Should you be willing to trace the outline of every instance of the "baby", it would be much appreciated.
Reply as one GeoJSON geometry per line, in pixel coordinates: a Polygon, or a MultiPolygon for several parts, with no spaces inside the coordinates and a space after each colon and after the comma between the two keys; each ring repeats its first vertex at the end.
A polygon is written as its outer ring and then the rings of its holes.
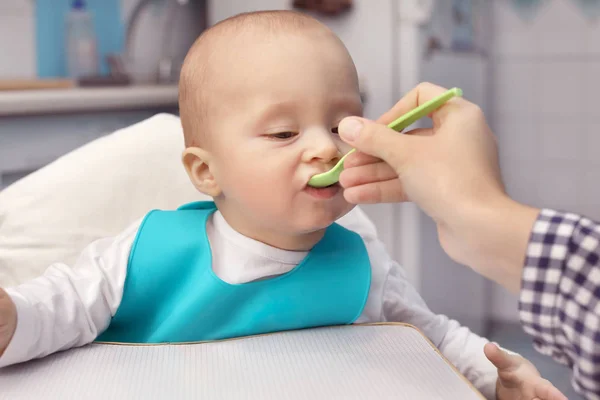
{"type": "MultiPolygon", "coordinates": [[[[72,268],[56,262],[41,277],[6,291],[0,290],[0,366],[6,366],[98,340],[149,343],[212,340],[293,329],[355,323],[399,321],[416,325],[487,398],[515,399],[564,398],[550,383],[542,379],[534,366],[520,356],[507,353],[444,316],[432,313],[407,281],[400,266],[392,260],[368,223],[352,232],[351,220],[343,217],[354,208],[345,201],[339,184],[317,190],[306,185],[311,176],[329,170],[349,148],[337,136],[337,124],[345,117],[363,114],[355,66],[344,45],[329,29],[311,17],[285,10],[242,14],[214,25],[197,40],[185,59],[180,78],[180,110],[186,145],[182,160],[192,184],[215,201],[188,204],[175,211],[153,211],[118,236],[90,243],[72,268]]],[[[354,209],[354,219],[367,220],[359,209],[354,209]]]]}

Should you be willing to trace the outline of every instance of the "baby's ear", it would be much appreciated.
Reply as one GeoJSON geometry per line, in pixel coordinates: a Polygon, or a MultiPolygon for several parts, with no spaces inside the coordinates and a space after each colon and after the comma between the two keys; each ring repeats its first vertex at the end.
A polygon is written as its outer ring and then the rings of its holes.
{"type": "Polygon", "coordinates": [[[214,176],[210,170],[209,165],[211,154],[205,150],[197,147],[187,147],[182,154],[182,161],[189,177],[192,183],[199,191],[212,197],[217,197],[222,192],[214,176]]]}

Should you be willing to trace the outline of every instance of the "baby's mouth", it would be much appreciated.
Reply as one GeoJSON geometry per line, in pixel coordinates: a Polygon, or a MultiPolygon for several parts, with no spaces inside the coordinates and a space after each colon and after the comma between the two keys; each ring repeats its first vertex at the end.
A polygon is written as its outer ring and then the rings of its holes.
{"type": "Polygon", "coordinates": [[[336,182],[330,185],[319,188],[317,189],[324,189],[329,188],[335,186],[340,186],[339,182],[336,182]]]}
{"type": "Polygon", "coordinates": [[[309,185],[306,185],[304,191],[308,194],[318,199],[329,199],[335,196],[341,189],[341,185],[337,182],[333,184],[326,187],[318,188],[313,187],[309,185]]]}

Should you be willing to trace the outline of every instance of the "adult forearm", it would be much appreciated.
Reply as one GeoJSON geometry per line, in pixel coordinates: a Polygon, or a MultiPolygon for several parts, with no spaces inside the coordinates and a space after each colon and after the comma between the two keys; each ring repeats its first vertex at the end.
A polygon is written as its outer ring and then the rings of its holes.
{"type": "Polygon", "coordinates": [[[497,201],[472,207],[465,211],[465,216],[458,216],[453,226],[448,227],[453,236],[454,245],[448,247],[449,254],[457,261],[469,266],[477,272],[501,285],[515,294],[520,291],[522,273],[531,232],[540,210],[519,203],[507,197],[501,197],[497,201]]]}

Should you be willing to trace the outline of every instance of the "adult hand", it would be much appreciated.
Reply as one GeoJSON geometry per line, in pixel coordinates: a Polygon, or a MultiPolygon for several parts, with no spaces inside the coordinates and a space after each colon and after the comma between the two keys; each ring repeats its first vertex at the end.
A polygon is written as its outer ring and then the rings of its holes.
{"type": "Polygon", "coordinates": [[[456,261],[470,266],[480,273],[514,291],[518,291],[523,260],[530,230],[538,211],[514,202],[506,195],[499,168],[496,141],[479,107],[462,98],[453,98],[432,114],[433,128],[413,130],[402,135],[384,125],[427,101],[444,93],[447,89],[426,83],[418,86],[375,122],[363,118],[349,117],[340,122],[339,131],[341,138],[359,151],[347,158],[340,179],[345,198],[351,203],[367,203],[413,201],[436,222],[442,248],[456,261]]]}
{"type": "MultiPolygon", "coordinates": [[[[383,126],[434,97],[444,93],[446,89],[427,83],[418,86],[410,92],[391,109],[378,119],[376,123],[360,118],[346,118],[338,125],[341,138],[356,147],[360,151],[347,158],[340,182],[345,188],[345,198],[352,203],[366,203],[414,201],[434,218],[440,205],[436,195],[446,194],[446,202],[456,206],[455,196],[463,194],[454,189],[459,186],[480,196],[489,192],[495,196],[504,193],[498,166],[496,143],[480,108],[461,98],[452,99],[431,115],[433,122],[433,129],[417,129],[403,135],[383,126]],[[350,135],[358,130],[361,134],[353,139],[350,135]],[[436,196],[430,195],[435,190],[436,196]]],[[[470,199],[465,193],[463,198],[470,199]]]]}

